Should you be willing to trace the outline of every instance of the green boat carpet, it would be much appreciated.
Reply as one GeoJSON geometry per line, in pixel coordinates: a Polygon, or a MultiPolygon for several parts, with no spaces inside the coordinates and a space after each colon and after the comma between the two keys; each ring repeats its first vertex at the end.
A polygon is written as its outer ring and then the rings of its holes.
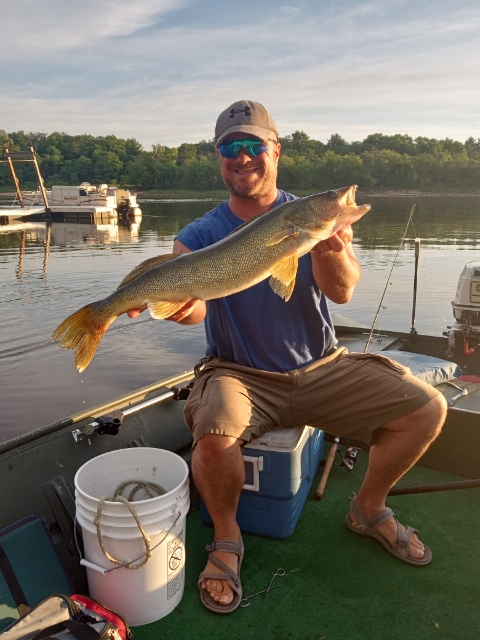
{"type": "MultiPolygon", "coordinates": [[[[213,529],[202,523],[199,512],[188,518],[186,541],[187,559],[185,593],[179,606],[170,614],[157,622],[133,629],[135,640],[181,640],[185,638],[227,640],[259,639],[264,640],[403,640],[420,639],[477,640],[480,636],[480,555],[476,547],[480,529],[479,489],[475,489],[392,497],[388,502],[403,524],[415,527],[432,550],[434,560],[426,567],[410,566],[393,557],[376,541],[356,535],[345,528],[344,519],[349,507],[349,495],[359,487],[367,465],[367,454],[361,452],[353,472],[336,466],[332,469],[324,497],[320,502],[314,499],[317,477],[294,534],[285,541],[244,534],[246,553],[241,575],[244,595],[249,595],[266,588],[273,573],[279,568],[285,568],[286,576],[274,580],[282,586],[266,595],[253,598],[248,608],[240,608],[230,615],[219,615],[209,612],[201,605],[196,584],[206,560],[205,545],[211,542],[213,529]]],[[[402,481],[403,485],[425,484],[455,480],[457,477],[415,466],[402,481]]]]}

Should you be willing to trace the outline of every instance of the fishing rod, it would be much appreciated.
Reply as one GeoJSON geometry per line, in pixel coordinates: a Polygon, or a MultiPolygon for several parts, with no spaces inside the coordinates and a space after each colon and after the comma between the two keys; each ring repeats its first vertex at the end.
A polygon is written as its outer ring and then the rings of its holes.
{"type": "Polygon", "coordinates": [[[383,306],[383,302],[395,265],[400,251],[406,236],[407,231],[414,213],[417,204],[414,204],[410,212],[410,215],[406,225],[404,233],[401,240],[393,263],[379,304],[366,344],[364,351],[364,353],[367,353],[368,349],[374,330],[381,308],[385,308],[383,306]]]}

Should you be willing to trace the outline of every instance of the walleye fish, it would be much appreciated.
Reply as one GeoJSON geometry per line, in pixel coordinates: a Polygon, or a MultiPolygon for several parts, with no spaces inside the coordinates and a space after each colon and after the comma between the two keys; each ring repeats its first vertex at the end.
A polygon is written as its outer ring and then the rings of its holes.
{"type": "Polygon", "coordinates": [[[188,254],[159,256],[145,261],[128,274],[115,292],[103,299],[89,304],[74,313],[61,323],[52,336],[63,348],[75,349],[75,363],[80,373],[88,366],[104,333],[117,317],[129,310],[147,305],[152,317],[158,319],[170,317],[192,299],[210,300],[230,295],[248,288],[269,277],[272,290],[288,302],[294,288],[299,258],[308,252],[320,241],[328,238],[346,225],[353,223],[371,209],[369,204],[357,206],[355,202],[356,184],[288,202],[243,224],[227,237],[208,247],[188,254]]]}

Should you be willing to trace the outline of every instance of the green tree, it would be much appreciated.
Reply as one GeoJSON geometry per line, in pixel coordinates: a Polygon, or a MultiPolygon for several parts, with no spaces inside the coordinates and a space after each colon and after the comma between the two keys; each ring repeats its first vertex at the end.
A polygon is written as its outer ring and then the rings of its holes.
{"type": "Polygon", "coordinates": [[[465,142],[465,148],[469,157],[476,160],[480,160],[480,138],[476,140],[472,137],[469,137],[465,142]]]}
{"type": "Polygon", "coordinates": [[[313,178],[314,186],[319,188],[332,189],[353,184],[357,184],[360,188],[367,189],[372,188],[375,184],[375,180],[369,173],[365,167],[361,157],[353,154],[340,155],[331,150],[329,150],[321,157],[315,165],[313,172],[313,178]]]}
{"type": "Polygon", "coordinates": [[[183,143],[178,148],[177,162],[178,166],[184,166],[190,162],[195,161],[197,157],[197,152],[195,144],[183,143]]]}
{"type": "Polygon", "coordinates": [[[12,151],[16,150],[14,141],[9,136],[6,132],[5,130],[0,129],[0,152],[3,152],[4,149],[7,148],[11,151],[12,151]]]}
{"type": "Polygon", "coordinates": [[[96,180],[101,182],[110,183],[117,180],[123,168],[123,164],[119,157],[112,151],[106,151],[97,148],[92,155],[92,161],[94,165],[95,176],[96,180]]]}
{"type": "Polygon", "coordinates": [[[407,154],[401,154],[389,149],[367,151],[361,155],[365,168],[373,179],[377,188],[385,189],[406,188],[413,188],[415,185],[415,171],[414,158],[407,154]]]}
{"type": "Polygon", "coordinates": [[[166,146],[159,144],[153,144],[152,147],[152,151],[153,157],[157,162],[162,163],[176,163],[178,154],[178,148],[170,148],[166,146]]]}
{"type": "Polygon", "coordinates": [[[366,137],[361,144],[363,148],[362,151],[390,150],[400,154],[416,155],[416,147],[412,137],[404,134],[395,134],[390,136],[379,133],[375,133],[366,137]]]}
{"type": "Polygon", "coordinates": [[[347,154],[350,151],[348,143],[340,134],[336,133],[331,135],[328,141],[326,146],[327,150],[335,152],[336,154],[343,155],[347,154]]]}
{"type": "Polygon", "coordinates": [[[298,188],[304,189],[313,186],[313,174],[314,164],[304,156],[287,156],[281,156],[279,162],[278,181],[281,188],[293,189],[298,188]]]}
{"type": "Polygon", "coordinates": [[[205,156],[201,156],[194,160],[189,161],[184,167],[183,178],[183,182],[186,187],[190,189],[205,190],[218,188],[221,184],[221,177],[218,162],[214,161],[209,161],[205,156]]]}

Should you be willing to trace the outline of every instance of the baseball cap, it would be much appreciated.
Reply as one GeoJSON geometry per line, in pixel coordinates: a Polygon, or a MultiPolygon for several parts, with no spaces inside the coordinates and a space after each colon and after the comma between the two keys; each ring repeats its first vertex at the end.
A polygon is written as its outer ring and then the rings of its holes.
{"type": "Polygon", "coordinates": [[[243,100],[235,102],[231,105],[220,114],[217,120],[215,130],[215,139],[216,145],[220,144],[229,134],[237,132],[247,133],[256,136],[262,140],[266,140],[270,137],[275,137],[278,141],[278,131],[274,120],[267,110],[260,103],[248,100],[243,100]]]}

